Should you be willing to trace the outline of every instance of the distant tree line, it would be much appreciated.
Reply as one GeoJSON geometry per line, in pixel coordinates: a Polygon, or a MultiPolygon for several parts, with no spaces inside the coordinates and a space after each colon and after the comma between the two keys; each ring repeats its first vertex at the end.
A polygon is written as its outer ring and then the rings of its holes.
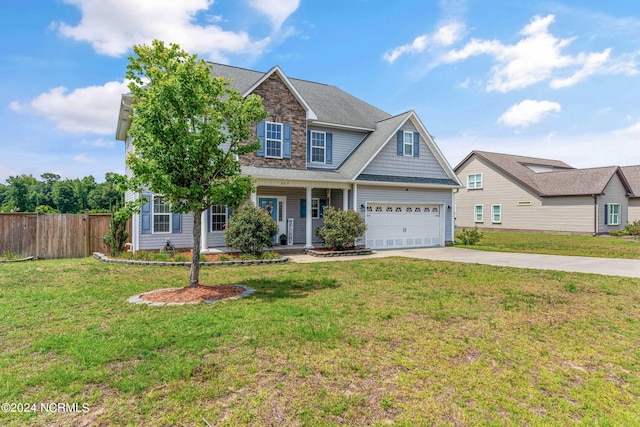
{"type": "Polygon", "coordinates": [[[0,184],[0,212],[29,212],[58,213],[83,213],[88,210],[92,212],[108,212],[123,205],[123,192],[118,184],[121,176],[115,173],[106,173],[104,183],[97,183],[92,175],[79,179],[61,179],[60,175],[52,173],[42,173],[40,181],[31,175],[12,176],[6,179],[6,184],[0,184]]]}

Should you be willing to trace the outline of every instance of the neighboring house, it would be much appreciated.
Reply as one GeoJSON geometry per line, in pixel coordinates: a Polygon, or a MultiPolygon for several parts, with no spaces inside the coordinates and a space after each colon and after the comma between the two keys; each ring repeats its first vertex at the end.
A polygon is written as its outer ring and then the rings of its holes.
{"type": "MultiPolygon", "coordinates": [[[[212,63],[212,73],[232,80],[231,86],[245,96],[252,94],[260,95],[269,117],[256,125],[256,136],[261,140],[261,147],[257,152],[241,157],[242,172],[255,178],[256,189],[250,198],[255,204],[270,212],[278,224],[280,234],[285,234],[289,245],[303,245],[308,248],[323,244],[314,232],[323,222],[323,207],[330,205],[342,210],[355,209],[366,221],[368,230],[358,244],[375,249],[413,247],[443,246],[454,239],[453,212],[453,191],[461,186],[455,174],[417,115],[412,111],[393,116],[333,86],[287,77],[277,65],[266,73],[212,63]]],[[[148,195],[151,199],[133,219],[133,249],[158,249],[164,247],[167,237],[175,247],[190,247],[192,243],[192,215],[173,214],[160,196],[148,195]]],[[[224,246],[224,229],[231,213],[225,206],[212,206],[203,216],[201,238],[203,250],[224,246]]],[[[131,121],[130,95],[123,95],[116,138],[126,142],[127,152],[133,148],[127,134],[131,121]]],[[[127,199],[137,198],[138,194],[128,193],[127,199]]]]}
{"type": "Polygon", "coordinates": [[[623,228],[630,219],[639,217],[640,205],[640,165],[623,168],[616,166],[582,169],[575,169],[561,161],[479,151],[473,151],[453,169],[466,188],[459,190],[456,196],[456,227],[471,228],[475,226],[482,230],[555,232],[585,234],[604,234],[610,231],[623,228]]]}
{"type": "Polygon", "coordinates": [[[628,199],[628,222],[640,221],[640,164],[635,166],[624,166],[620,168],[622,171],[631,189],[631,193],[628,199]]]}

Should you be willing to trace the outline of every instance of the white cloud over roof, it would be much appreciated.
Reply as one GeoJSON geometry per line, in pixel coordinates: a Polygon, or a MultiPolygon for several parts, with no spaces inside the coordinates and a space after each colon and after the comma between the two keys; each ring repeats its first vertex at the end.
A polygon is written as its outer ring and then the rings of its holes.
{"type": "Polygon", "coordinates": [[[422,52],[433,47],[446,47],[450,46],[460,39],[466,28],[464,24],[460,22],[450,22],[439,26],[433,33],[421,35],[417,37],[410,43],[404,44],[391,49],[384,53],[383,59],[390,63],[392,63],[405,54],[414,54],[422,52]]]}
{"type": "Polygon", "coordinates": [[[601,52],[581,52],[575,55],[562,53],[576,39],[572,38],[558,38],[549,32],[549,27],[555,20],[554,14],[545,16],[536,16],[518,33],[523,37],[514,44],[506,44],[498,40],[473,39],[460,49],[454,49],[446,53],[442,59],[445,63],[455,63],[479,55],[488,55],[493,57],[495,64],[490,71],[490,78],[486,87],[487,91],[506,92],[527,87],[538,82],[550,80],[550,86],[555,89],[574,85],[591,75],[599,73],[620,73],[633,74],[637,73],[635,63],[622,57],[614,60],[610,57],[612,49],[608,48],[601,52]],[[567,77],[556,77],[562,70],[573,73],[567,77]]]}
{"type": "Polygon", "coordinates": [[[57,87],[41,94],[27,103],[23,104],[16,101],[12,102],[9,106],[13,111],[21,113],[28,113],[44,117],[56,123],[57,129],[76,134],[92,134],[113,135],[117,120],[118,110],[114,106],[119,105],[121,94],[128,92],[127,82],[112,81],[100,86],[90,86],[69,91],[66,87],[57,87]]]}
{"type": "Polygon", "coordinates": [[[561,111],[561,106],[559,103],[548,101],[539,101],[527,99],[510,107],[506,112],[505,111],[497,121],[511,127],[526,127],[532,124],[539,122],[551,113],[561,111]]]}
{"type": "MultiPolygon", "coordinates": [[[[54,22],[53,26],[61,36],[89,43],[97,53],[110,56],[120,56],[126,54],[133,44],[148,44],[154,39],[164,40],[179,44],[185,50],[200,54],[214,61],[227,62],[226,55],[230,53],[258,54],[272,41],[269,36],[254,41],[247,32],[226,30],[215,24],[225,20],[219,15],[215,15],[204,24],[197,23],[198,14],[207,13],[214,3],[213,0],[110,0],[106,1],[84,0],[64,0],[68,3],[79,7],[82,16],[79,24],[73,25],[63,22],[54,22]]],[[[254,0],[249,3],[256,10],[267,17],[276,31],[282,24],[299,7],[299,0],[254,0]]]]}

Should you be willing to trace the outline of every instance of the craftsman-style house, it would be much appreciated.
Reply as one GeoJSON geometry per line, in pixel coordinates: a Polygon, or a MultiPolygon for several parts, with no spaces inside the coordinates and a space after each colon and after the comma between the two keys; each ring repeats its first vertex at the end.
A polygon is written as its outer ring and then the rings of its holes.
{"type": "MultiPolygon", "coordinates": [[[[241,157],[242,171],[255,179],[256,187],[250,198],[257,205],[270,212],[289,245],[303,245],[307,248],[322,245],[314,230],[323,224],[323,208],[327,206],[358,211],[365,219],[368,227],[358,244],[374,249],[442,246],[454,239],[453,210],[453,191],[461,187],[457,177],[415,112],[411,111],[396,115],[389,114],[333,86],[288,77],[277,65],[266,73],[218,64],[211,64],[212,73],[232,80],[231,86],[244,95],[260,94],[269,118],[256,125],[256,136],[260,139],[261,147],[257,152],[241,157]]],[[[133,249],[161,249],[168,238],[175,247],[190,247],[192,242],[192,215],[173,214],[160,196],[144,194],[151,199],[133,219],[133,249]]],[[[231,211],[224,206],[213,206],[204,214],[201,238],[203,251],[224,247],[223,234],[231,211]]],[[[126,142],[127,151],[131,150],[131,142],[127,135],[132,113],[128,95],[123,95],[116,138],[126,142]]],[[[126,196],[131,199],[141,195],[130,193],[126,196]]]]}
{"type": "Polygon", "coordinates": [[[640,166],[619,167],[615,166],[577,169],[559,160],[555,160],[481,151],[473,151],[454,168],[459,180],[466,186],[456,194],[456,227],[489,230],[566,233],[591,235],[606,234],[611,231],[625,228],[626,223],[640,220],[640,166]]]}

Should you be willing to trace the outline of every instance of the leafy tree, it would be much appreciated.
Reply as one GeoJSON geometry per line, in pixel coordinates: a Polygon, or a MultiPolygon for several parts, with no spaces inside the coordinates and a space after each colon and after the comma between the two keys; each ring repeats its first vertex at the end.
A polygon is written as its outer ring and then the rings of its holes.
{"type": "Polygon", "coordinates": [[[155,39],[151,45],[133,45],[134,56],[129,57],[126,76],[132,82],[128,85],[134,100],[132,122],[129,132],[135,152],[128,155],[127,164],[132,172],[131,189],[145,187],[157,194],[162,194],[175,213],[193,212],[193,244],[190,280],[190,287],[198,287],[201,215],[212,204],[224,204],[235,208],[253,189],[252,178],[242,175],[238,157],[259,149],[258,140],[249,141],[255,124],[268,116],[259,97],[251,94],[244,99],[224,78],[212,76],[208,65],[194,55],[187,53],[175,44],[166,45],[155,39]],[[221,145],[225,143],[230,143],[226,151],[221,145]]]}
{"type": "Polygon", "coordinates": [[[37,180],[31,175],[26,175],[24,174],[19,176],[10,176],[6,181],[8,185],[5,204],[9,207],[9,210],[16,208],[22,212],[34,212],[37,204],[35,195],[37,194],[36,189],[37,180]]]}
{"type": "Polygon", "coordinates": [[[53,186],[52,194],[53,200],[58,210],[62,213],[78,213],[80,209],[80,205],[76,196],[75,186],[73,180],[66,179],[66,180],[55,182],[53,186]]]}
{"type": "Polygon", "coordinates": [[[356,239],[366,231],[366,225],[364,220],[356,211],[346,211],[338,210],[330,206],[326,206],[323,211],[324,217],[324,225],[316,230],[316,234],[323,239],[326,246],[333,250],[343,250],[354,247],[356,239]]]}
{"type": "Polygon", "coordinates": [[[229,247],[238,248],[241,252],[259,256],[265,247],[271,247],[273,243],[273,237],[278,231],[278,227],[276,222],[268,213],[257,207],[250,201],[246,201],[240,208],[234,211],[233,215],[230,219],[224,236],[225,242],[229,247]]]}
{"type": "Polygon", "coordinates": [[[37,202],[38,206],[47,206],[55,211],[55,205],[52,194],[53,190],[53,183],[60,181],[60,175],[53,173],[46,172],[40,175],[43,181],[39,181],[37,184],[37,202]]]}
{"type": "Polygon", "coordinates": [[[7,199],[7,186],[3,184],[0,184],[0,211],[2,211],[5,204],[5,199],[7,199]]]}

